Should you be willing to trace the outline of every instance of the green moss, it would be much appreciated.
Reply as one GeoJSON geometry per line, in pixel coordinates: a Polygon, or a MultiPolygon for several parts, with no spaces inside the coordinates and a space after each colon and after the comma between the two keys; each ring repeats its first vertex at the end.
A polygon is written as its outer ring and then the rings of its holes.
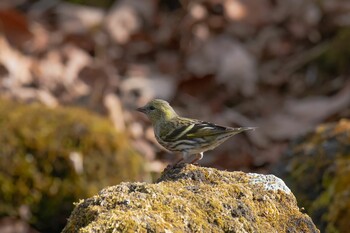
{"type": "Polygon", "coordinates": [[[285,177],[287,184],[291,187],[299,202],[311,216],[322,232],[347,232],[349,228],[350,208],[350,168],[350,121],[345,119],[335,124],[328,124],[319,126],[316,131],[296,140],[290,147],[281,168],[289,168],[280,175],[285,177]]]}
{"type": "Polygon", "coordinates": [[[141,178],[143,169],[141,157],[132,150],[125,135],[121,133],[116,133],[109,121],[84,110],[73,108],[64,108],[50,109],[38,104],[24,105],[0,99],[0,181],[1,185],[0,194],[0,216],[19,216],[19,208],[24,207],[29,208],[32,215],[29,219],[30,223],[40,230],[46,232],[59,232],[65,224],[67,218],[73,207],[72,203],[78,199],[93,195],[100,189],[108,185],[115,184],[123,180],[136,180],[141,178]],[[74,160],[81,160],[82,170],[75,166],[74,160]]]}
{"type": "Polygon", "coordinates": [[[77,204],[63,232],[68,233],[78,232],[82,233],[93,232],[163,232],[167,230],[173,232],[318,232],[311,220],[307,215],[301,213],[292,194],[281,191],[266,190],[261,184],[253,184],[249,175],[242,172],[228,172],[207,168],[202,168],[191,165],[182,165],[164,172],[156,184],[136,183],[125,183],[102,190],[98,195],[87,199],[77,204]],[[95,217],[87,219],[91,214],[95,217]]]}

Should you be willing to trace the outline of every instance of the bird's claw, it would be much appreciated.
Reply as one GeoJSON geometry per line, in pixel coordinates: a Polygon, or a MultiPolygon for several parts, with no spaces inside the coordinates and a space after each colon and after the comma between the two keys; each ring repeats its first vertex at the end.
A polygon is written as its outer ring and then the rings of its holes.
{"type": "Polygon", "coordinates": [[[184,161],[179,161],[173,164],[170,164],[166,167],[164,171],[165,171],[177,168],[183,167],[185,163],[184,161]]]}

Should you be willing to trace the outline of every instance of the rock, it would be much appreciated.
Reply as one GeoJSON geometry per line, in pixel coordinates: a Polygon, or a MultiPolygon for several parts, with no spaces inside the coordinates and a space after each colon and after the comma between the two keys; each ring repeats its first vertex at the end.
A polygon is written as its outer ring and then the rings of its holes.
{"type": "Polygon", "coordinates": [[[291,188],[298,199],[301,206],[305,207],[306,211],[313,219],[322,232],[349,232],[350,222],[350,168],[350,120],[345,119],[335,123],[325,124],[321,125],[314,131],[302,137],[297,138],[289,147],[283,161],[276,169],[276,173],[284,178],[284,179],[291,188]]]}
{"type": "Polygon", "coordinates": [[[21,104],[6,100],[0,100],[0,212],[0,216],[9,216],[23,220],[41,232],[60,232],[66,224],[66,220],[74,207],[72,202],[76,200],[94,195],[97,191],[106,186],[116,184],[124,180],[140,180],[145,174],[143,166],[144,162],[141,156],[132,149],[126,135],[121,132],[116,132],[111,122],[93,113],[76,108],[69,108],[57,107],[53,109],[37,104],[21,104]]]}
{"type": "Polygon", "coordinates": [[[181,164],[173,168],[165,170],[159,180],[155,184],[139,183],[124,183],[104,189],[97,195],[79,202],[72,213],[65,228],[62,233],[78,232],[82,233],[91,232],[319,232],[308,215],[300,212],[295,198],[283,181],[275,176],[240,172],[230,172],[214,169],[181,164]]]}

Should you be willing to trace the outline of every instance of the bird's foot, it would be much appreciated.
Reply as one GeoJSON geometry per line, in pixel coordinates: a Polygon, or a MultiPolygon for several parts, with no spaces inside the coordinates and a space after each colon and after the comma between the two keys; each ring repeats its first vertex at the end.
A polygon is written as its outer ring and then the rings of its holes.
{"type": "Polygon", "coordinates": [[[201,165],[197,162],[198,160],[199,159],[195,160],[189,163],[195,165],[195,166],[199,166],[201,165]]]}
{"type": "Polygon", "coordinates": [[[196,156],[190,163],[194,165],[198,166],[200,165],[196,162],[202,159],[203,157],[203,153],[200,153],[196,155],[196,156]]]}
{"type": "Polygon", "coordinates": [[[180,168],[184,166],[185,164],[186,163],[182,160],[181,160],[177,161],[177,162],[173,164],[169,164],[165,169],[165,171],[170,170],[176,168],[180,168]]]}

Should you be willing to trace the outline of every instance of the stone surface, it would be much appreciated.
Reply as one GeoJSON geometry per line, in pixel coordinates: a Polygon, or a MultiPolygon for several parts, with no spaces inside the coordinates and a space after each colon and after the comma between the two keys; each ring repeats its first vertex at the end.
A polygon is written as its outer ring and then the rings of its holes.
{"type": "Polygon", "coordinates": [[[350,224],[350,125],[350,120],[344,119],[336,123],[324,124],[317,127],[315,131],[297,139],[291,144],[282,162],[276,169],[276,174],[283,177],[298,199],[300,206],[305,207],[306,212],[310,215],[322,232],[336,233],[345,232],[349,232],[350,224]]]}
{"type": "Polygon", "coordinates": [[[186,164],[165,170],[160,178],[155,184],[139,183],[124,183],[104,189],[97,195],[79,202],[71,215],[63,233],[78,232],[84,233],[89,232],[277,232],[319,232],[309,217],[305,214],[300,212],[295,198],[283,181],[276,177],[249,173],[220,171],[216,169],[200,167],[186,164]]]}

